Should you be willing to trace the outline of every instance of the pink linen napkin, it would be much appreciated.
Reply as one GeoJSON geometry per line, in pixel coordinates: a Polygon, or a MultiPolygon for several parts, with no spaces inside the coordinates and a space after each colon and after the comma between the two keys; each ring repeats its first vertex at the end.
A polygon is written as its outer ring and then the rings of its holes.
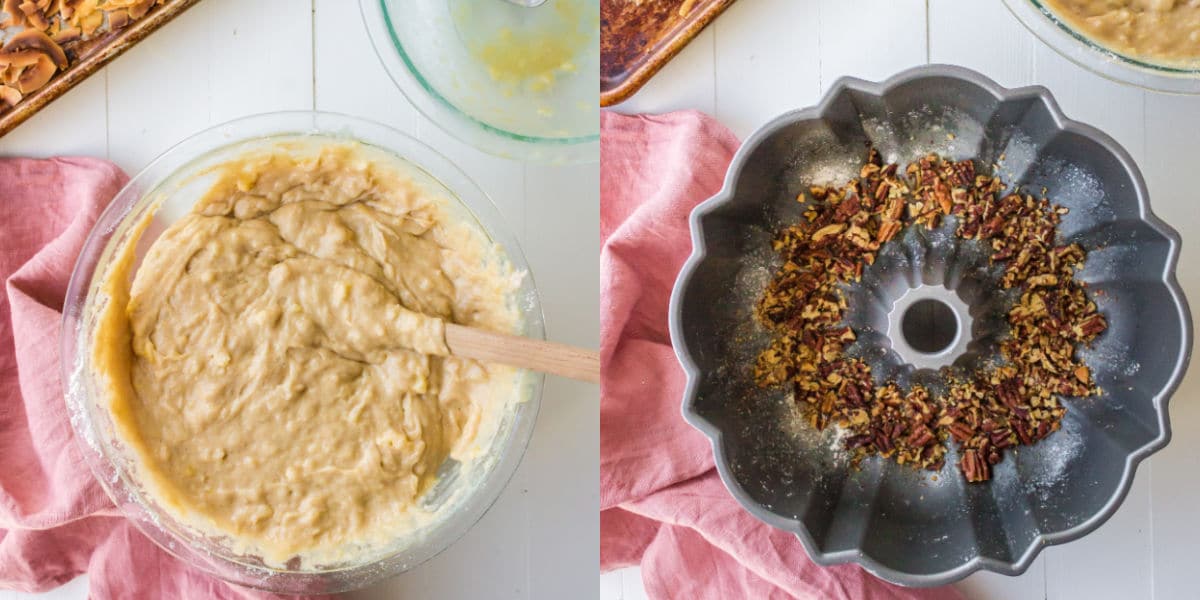
{"type": "Polygon", "coordinates": [[[694,206],[718,192],[739,142],[726,128],[702,113],[690,111],[657,116],[627,116],[604,111],[601,130],[601,345],[602,367],[601,434],[601,571],[640,564],[646,591],[651,598],[807,598],[861,600],[960,599],[952,588],[913,590],[887,584],[853,565],[823,568],[810,561],[795,536],[767,526],[742,509],[724,487],[715,470],[708,440],[684,421],[680,413],[684,376],[670,345],[667,321],[669,297],[676,276],[691,249],[687,218],[694,206]]]}
{"type": "Polygon", "coordinates": [[[82,573],[89,574],[90,598],[187,598],[244,599],[268,597],[260,593],[230,585],[191,568],[158,548],[117,512],[88,469],[69,424],[59,374],[59,331],[62,305],[71,270],[92,225],[127,178],[114,164],[87,158],[60,158],[48,160],[0,159],[0,275],[5,283],[5,294],[0,297],[0,588],[35,593],[59,586],[82,573]]]}

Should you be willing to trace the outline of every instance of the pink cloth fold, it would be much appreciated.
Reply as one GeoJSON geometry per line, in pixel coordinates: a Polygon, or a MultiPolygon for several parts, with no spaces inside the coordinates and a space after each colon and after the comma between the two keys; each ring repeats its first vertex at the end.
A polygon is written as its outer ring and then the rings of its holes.
{"type": "Polygon", "coordinates": [[[739,142],[727,129],[706,115],[691,111],[655,116],[627,116],[604,111],[601,130],[601,351],[602,361],[601,446],[601,570],[641,564],[644,585],[650,598],[780,598],[875,600],[960,599],[951,587],[919,591],[891,585],[852,565],[823,568],[810,561],[796,537],[763,524],[741,508],[724,487],[715,470],[708,440],[684,421],[680,413],[684,376],[671,348],[667,323],[669,297],[676,276],[691,249],[687,218],[693,207],[717,192],[739,142]]]}
{"type": "Polygon", "coordinates": [[[161,550],[117,513],[87,466],[69,423],[59,375],[59,332],[63,300],[74,263],[94,222],[128,178],[115,166],[105,161],[85,158],[62,158],[46,160],[0,159],[0,274],[6,285],[0,300],[0,588],[34,593],[51,589],[87,572],[91,598],[226,599],[268,597],[261,593],[229,585],[190,567],[161,550]]]}

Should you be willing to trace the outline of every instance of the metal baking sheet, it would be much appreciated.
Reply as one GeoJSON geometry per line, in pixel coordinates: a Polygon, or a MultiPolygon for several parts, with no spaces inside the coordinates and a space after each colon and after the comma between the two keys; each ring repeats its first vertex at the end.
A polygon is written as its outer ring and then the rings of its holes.
{"type": "MultiPolygon", "coordinates": [[[[98,33],[88,39],[61,44],[69,62],[67,69],[57,72],[47,84],[27,95],[13,107],[0,110],[0,136],[4,135],[125,51],[198,2],[200,0],[164,0],[140,18],[119,29],[104,31],[110,27],[106,23],[98,33]]],[[[11,36],[0,33],[0,39],[6,40],[11,36]]]]}
{"type": "Polygon", "coordinates": [[[601,0],[601,71],[600,76],[601,106],[609,106],[622,102],[634,93],[735,0],[601,0]]]}

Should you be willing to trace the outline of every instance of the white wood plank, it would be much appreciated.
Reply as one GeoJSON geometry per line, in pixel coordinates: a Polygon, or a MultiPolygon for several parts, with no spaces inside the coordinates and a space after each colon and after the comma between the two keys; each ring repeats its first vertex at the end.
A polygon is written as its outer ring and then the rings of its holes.
{"type": "Polygon", "coordinates": [[[313,107],[313,47],[312,8],[307,2],[292,0],[260,0],[253,2],[222,0],[205,0],[204,9],[208,11],[192,18],[204,22],[209,33],[210,121],[215,124],[256,113],[289,110],[307,110],[313,107]],[[262,39],[261,29],[268,26],[271,31],[269,40],[262,39]],[[225,28],[213,26],[225,23],[225,28]]]}
{"type": "MultiPolygon", "coordinates": [[[[529,479],[530,541],[529,561],[532,569],[544,572],[533,579],[530,598],[547,599],[597,597],[596,579],[599,562],[599,386],[550,377],[547,381],[538,426],[524,462],[536,476],[529,479]],[[566,540],[585,540],[589,543],[562,543],[566,540]],[[553,564],[553,576],[544,570],[553,564]]],[[[596,349],[599,343],[599,173],[595,164],[569,167],[526,166],[528,190],[525,217],[526,239],[525,248],[543,300],[549,338],[596,349]]]]}
{"type": "Polygon", "coordinates": [[[756,2],[736,2],[715,23],[715,116],[742,139],[769,119],[784,112],[814,104],[820,97],[820,38],[816,31],[820,11],[816,3],[787,0],[760,0],[756,2]]]}
{"type": "MultiPolygon", "coordinates": [[[[307,4],[284,1],[245,3],[234,0],[206,0],[127,52],[102,72],[97,73],[0,141],[0,153],[27,155],[83,154],[111,158],[131,173],[171,145],[209,124],[251,112],[306,107],[311,104],[310,13],[307,4]],[[271,23],[270,35],[255,35],[245,23],[271,23]]],[[[87,577],[81,577],[44,595],[11,594],[12,598],[84,598],[87,593],[87,577]]]]}
{"type": "Polygon", "coordinates": [[[1079,67],[1056,53],[1048,47],[1041,45],[1035,49],[1035,68],[1036,82],[1048,88],[1068,117],[1095,126],[1116,139],[1127,150],[1140,165],[1143,161],[1145,144],[1144,134],[1145,94],[1141,89],[1110,81],[1079,67]]]}
{"type": "Polygon", "coordinates": [[[523,242],[521,226],[524,216],[525,175],[517,162],[488,155],[455,139],[421,115],[392,81],[376,55],[357,8],[346,10],[346,0],[314,0],[316,62],[315,67],[315,106],[317,110],[345,113],[374,120],[407,133],[436,149],[460,166],[471,166],[466,171],[497,205],[508,223],[523,242]]]}
{"type": "Polygon", "coordinates": [[[923,0],[873,0],[853,3],[831,0],[813,3],[767,0],[734,4],[715,24],[715,115],[738,135],[744,137],[772,117],[788,110],[806,107],[818,101],[822,93],[838,77],[849,75],[870,79],[882,79],[906,68],[926,62],[925,7],[923,0]]]}
{"type": "Polygon", "coordinates": [[[379,121],[414,135],[418,132],[418,124],[425,119],[404,97],[390,78],[382,63],[375,54],[371,41],[367,34],[356,2],[349,8],[345,0],[314,0],[315,74],[315,109],[336,112],[357,111],[358,116],[372,115],[379,121]]]}
{"type": "Polygon", "coordinates": [[[100,70],[19,126],[0,138],[0,156],[19,156],[42,157],[58,155],[83,155],[101,158],[107,157],[107,126],[106,119],[105,70],[100,70]]]}
{"type": "MultiPolygon", "coordinates": [[[[1008,12],[1000,2],[964,2],[953,0],[929,0],[929,60],[935,64],[953,64],[972,68],[1006,86],[1026,85],[1033,82],[1033,58],[1035,39],[1008,12]],[[966,24],[981,22],[989,26],[967,26],[966,24]],[[1002,52],[993,52],[1000,47],[1007,48],[1002,52]]],[[[1019,578],[983,572],[968,577],[956,586],[969,598],[976,600],[1046,599],[1045,557],[1043,553],[1019,578]]]]}
{"type": "Polygon", "coordinates": [[[649,600],[648,594],[646,593],[643,582],[640,568],[629,568],[621,571],[622,579],[622,591],[624,600],[649,600]]]}
{"type": "Polygon", "coordinates": [[[29,594],[11,591],[0,590],[0,600],[69,600],[86,598],[88,590],[88,579],[86,575],[82,575],[61,586],[40,594],[29,594]]]}
{"type": "MultiPolygon", "coordinates": [[[[823,92],[839,77],[852,76],[870,80],[881,80],[910,67],[927,63],[927,37],[926,4],[924,0],[860,0],[854,3],[841,0],[820,0],[818,31],[820,38],[820,87],[823,92]]],[[[797,26],[797,33],[804,34],[803,26],[797,26]]]]}
{"type": "MultiPolygon", "coordinates": [[[[1013,87],[1034,83],[1034,56],[1037,40],[998,2],[964,2],[953,0],[929,0],[929,58],[931,63],[956,64],[977,70],[1003,86],[1013,87]],[[982,27],[971,26],[972,23],[988,23],[982,27]]],[[[1046,599],[1046,557],[1043,553],[1019,578],[984,572],[976,573],[956,585],[967,597],[975,600],[1046,599]]]]}
{"type": "MultiPolygon", "coordinates": [[[[315,5],[316,73],[316,108],[371,119],[396,128],[423,141],[455,162],[494,199],[519,239],[523,237],[524,195],[524,174],[520,164],[491,157],[467,147],[426,122],[388,78],[373,51],[357,10],[346,10],[343,0],[317,0],[315,5]]],[[[429,562],[373,588],[350,594],[350,598],[392,598],[396,597],[463,598],[485,597],[508,598],[530,598],[530,530],[533,514],[526,499],[533,474],[528,455],[503,494],[485,517],[461,540],[429,562]],[[470,569],[471,577],[462,577],[464,569],[470,569]]]]}
{"type": "MultiPolygon", "coordinates": [[[[1195,509],[1196,499],[1200,497],[1200,480],[1191,475],[1196,469],[1196,456],[1200,455],[1200,404],[1191,400],[1200,394],[1200,370],[1194,366],[1171,401],[1170,410],[1173,438],[1168,447],[1152,458],[1151,478],[1152,536],[1154,547],[1153,587],[1157,600],[1183,600],[1197,597],[1195,554],[1196,541],[1200,538],[1200,520],[1195,509]]],[[[1200,301],[1200,269],[1196,268],[1200,252],[1200,215],[1196,210],[1196,195],[1183,184],[1196,165],[1195,132],[1200,129],[1200,103],[1197,98],[1146,93],[1146,138],[1145,159],[1139,164],[1147,180],[1154,212],[1181,233],[1183,245],[1177,276],[1194,309],[1200,301]]]]}
{"type": "Polygon", "coordinates": [[[255,3],[236,0],[204,0],[129,51],[109,67],[109,137],[111,158],[128,171],[139,169],[170,146],[200,130],[230,119],[262,112],[312,108],[312,15],[310,3],[291,0],[263,0],[255,3]]]}
{"type": "Polygon", "coordinates": [[[625,600],[622,588],[622,573],[618,571],[600,574],[600,589],[599,600],[625,600]]]}
{"type": "MultiPolygon", "coordinates": [[[[1075,542],[1046,551],[1047,590],[1050,598],[1065,600],[1075,598],[1153,598],[1152,578],[1155,550],[1151,536],[1150,467],[1142,466],[1128,496],[1114,517],[1099,530],[1075,542]]],[[[1041,44],[1035,50],[1036,82],[1050,89],[1067,116],[1094,125],[1112,136],[1125,147],[1139,164],[1145,164],[1144,109],[1144,93],[1138,89],[1108,81],[1073,64],[1041,44]]]]}
{"type": "Polygon", "coordinates": [[[687,45],[633,96],[613,108],[620,113],[645,113],[656,114],[685,109],[697,109],[712,115],[715,110],[715,76],[714,65],[715,27],[709,26],[687,45]]]}
{"type": "MultiPolygon", "coordinates": [[[[499,597],[530,598],[593,597],[597,593],[598,537],[598,390],[591,386],[551,378],[547,383],[537,429],[520,469],[497,504],[480,525],[447,552],[415,570],[353,597],[378,598],[402,596],[452,598],[499,597]],[[473,572],[469,579],[459,575],[466,568],[473,572]]],[[[488,155],[454,139],[419,114],[387,77],[367,39],[356,11],[345,11],[341,0],[316,0],[316,107],[370,118],[400,129],[430,145],[466,171],[491,197],[522,244],[541,293],[549,332],[555,340],[594,347],[598,340],[598,172],[595,165],[556,168],[529,166],[488,155]]]]}
{"type": "Polygon", "coordinates": [[[1115,515],[1098,529],[1080,540],[1045,550],[1046,587],[1048,598],[1055,600],[1090,600],[1144,598],[1154,598],[1152,576],[1154,552],[1150,537],[1150,492],[1147,484],[1149,470],[1144,466],[1139,471],[1131,491],[1115,515]]]}
{"type": "Polygon", "coordinates": [[[557,341],[587,346],[597,346],[599,342],[598,320],[599,308],[599,173],[596,165],[581,165],[565,167],[551,167],[528,165],[525,169],[528,177],[525,218],[526,238],[525,249],[535,276],[545,309],[549,335],[557,341]]]}
{"type": "MultiPolygon", "coordinates": [[[[1050,88],[1068,116],[1094,124],[1117,138],[1140,162],[1144,162],[1143,92],[1101,79],[1066,61],[1036,40],[998,3],[963,3],[950,0],[931,0],[930,33],[931,59],[935,62],[955,62],[980,70],[1003,85],[1013,86],[1036,82],[1050,88]],[[962,23],[987,22],[989,27],[964,27],[962,23]]],[[[1115,517],[1099,531],[1077,542],[1048,550],[1039,562],[1044,562],[1045,592],[1050,599],[1152,597],[1151,573],[1154,569],[1155,548],[1152,543],[1148,468],[1144,466],[1128,498],[1115,517]]],[[[975,587],[974,577],[963,587],[986,597],[1026,597],[1008,594],[1008,581],[1000,579],[975,587]]]]}
{"type": "MultiPolygon", "coordinates": [[[[527,179],[520,163],[512,160],[495,157],[467,145],[450,136],[430,121],[422,119],[412,134],[444,155],[461,168],[479,185],[499,209],[510,229],[525,247],[527,240],[525,227],[527,179]]],[[[386,122],[387,115],[359,112],[358,114],[386,122]]],[[[575,190],[570,188],[562,191],[564,197],[570,197],[575,190]]]]}
{"type": "MultiPolygon", "coordinates": [[[[484,523],[451,550],[427,565],[376,588],[381,597],[420,590],[422,597],[471,598],[512,593],[521,598],[550,599],[578,595],[583,581],[589,596],[595,585],[598,560],[598,462],[598,391],[595,387],[551,378],[547,383],[538,425],[520,470],[484,523]],[[490,575],[476,584],[448,575],[469,565],[485,564],[490,575]],[[589,542],[564,544],[562,540],[585,540],[589,542]],[[507,508],[501,516],[495,515],[502,506],[507,508]]],[[[526,213],[524,187],[504,186],[504,181],[523,181],[524,171],[519,163],[489,157],[462,145],[438,131],[422,128],[422,138],[462,164],[497,199],[523,243],[541,293],[549,332],[556,340],[595,347],[598,336],[598,263],[594,258],[598,244],[598,181],[594,165],[559,169],[532,167],[529,201],[538,210],[526,213]]]]}
{"type": "Polygon", "coordinates": [[[1011,87],[1027,85],[1033,82],[1035,49],[1040,43],[999,1],[979,2],[964,2],[960,0],[929,0],[929,34],[930,62],[960,65],[977,70],[1004,86],[1011,87]]]}
{"type": "Polygon", "coordinates": [[[954,586],[967,598],[974,600],[1046,600],[1045,556],[1039,556],[1025,573],[1020,576],[1013,577],[987,572],[979,572],[968,577],[954,586]]]}
{"type": "Polygon", "coordinates": [[[524,498],[529,479],[534,476],[525,460],[506,490],[483,518],[463,537],[438,556],[406,573],[370,588],[346,594],[346,598],[354,600],[389,600],[395,598],[444,598],[448,600],[466,600],[474,598],[493,598],[505,600],[523,600],[531,598],[529,584],[528,544],[522,532],[529,526],[530,514],[524,498]]]}

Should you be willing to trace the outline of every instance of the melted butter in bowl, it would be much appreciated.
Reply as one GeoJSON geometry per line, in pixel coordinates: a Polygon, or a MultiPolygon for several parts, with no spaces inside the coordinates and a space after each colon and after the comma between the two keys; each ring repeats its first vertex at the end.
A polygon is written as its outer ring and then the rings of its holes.
{"type": "MultiPolygon", "coordinates": [[[[510,86],[525,85],[531,91],[537,93],[551,91],[559,75],[577,72],[577,59],[594,36],[582,25],[588,22],[583,16],[585,4],[582,0],[556,0],[543,7],[527,9],[528,14],[546,16],[521,25],[504,25],[490,35],[485,33],[468,44],[473,53],[486,67],[493,80],[510,86]]],[[[461,29],[480,29],[480,25],[471,25],[471,11],[461,10],[455,12],[461,29]]]]}
{"type": "Polygon", "coordinates": [[[319,138],[256,149],[202,172],[207,191],[155,239],[138,263],[137,242],[155,215],[151,210],[115,255],[98,286],[107,300],[99,312],[90,362],[117,434],[135,466],[133,473],[147,496],[175,520],[271,567],[362,563],[392,551],[457,505],[449,496],[470,492],[471,469],[488,464],[486,451],[507,413],[523,398],[520,371],[445,356],[438,319],[505,332],[517,330],[521,317],[513,298],[522,276],[462,209],[421,185],[383,153],[355,143],[319,138]]]}
{"type": "Polygon", "coordinates": [[[1068,25],[1096,43],[1122,55],[1164,66],[1189,69],[1200,68],[1200,0],[1042,0],[1053,13],[1068,25]]]}

